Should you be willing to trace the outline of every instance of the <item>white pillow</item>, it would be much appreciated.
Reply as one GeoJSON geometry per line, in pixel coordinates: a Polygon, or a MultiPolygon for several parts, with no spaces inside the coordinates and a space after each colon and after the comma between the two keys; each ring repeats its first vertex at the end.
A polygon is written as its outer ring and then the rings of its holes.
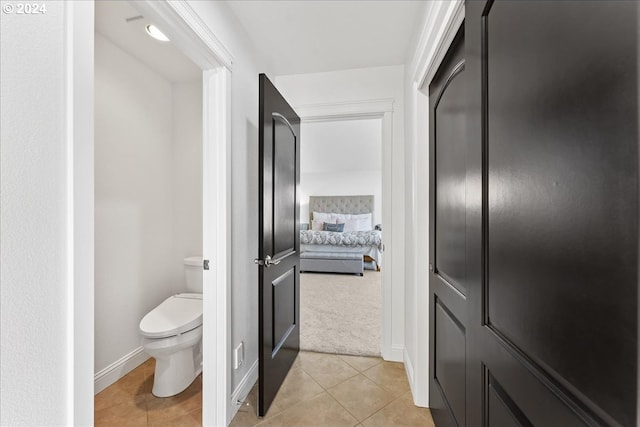
{"type": "Polygon", "coordinates": [[[313,212],[313,216],[312,219],[330,223],[335,223],[335,221],[332,222],[332,214],[330,213],[325,213],[313,212]]]}
{"type": "Polygon", "coordinates": [[[337,224],[338,223],[346,223],[346,220],[348,220],[352,218],[352,216],[353,215],[349,214],[331,213],[331,218],[335,220],[337,224]]]}
{"type": "Polygon", "coordinates": [[[348,219],[345,223],[344,232],[351,231],[368,231],[372,230],[370,219],[362,218],[360,219],[348,219]]]}
{"type": "Polygon", "coordinates": [[[357,225],[358,220],[348,219],[349,220],[345,220],[344,232],[351,232],[356,231],[357,225]]]}
{"type": "Polygon", "coordinates": [[[370,222],[372,222],[372,213],[367,213],[363,214],[355,214],[351,215],[351,219],[366,219],[370,222]]]}

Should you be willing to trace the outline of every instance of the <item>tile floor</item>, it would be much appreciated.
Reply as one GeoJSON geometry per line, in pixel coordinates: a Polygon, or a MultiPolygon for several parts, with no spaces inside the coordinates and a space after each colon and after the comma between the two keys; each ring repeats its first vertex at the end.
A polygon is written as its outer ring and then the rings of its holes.
{"type": "MultiPolygon", "coordinates": [[[[434,427],[429,409],[414,407],[403,365],[399,363],[386,362],[379,358],[336,355],[306,352],[301,352],[274,401],[267,415],[263,418],[256,417],[256,404],[257,388],[253,388],[231,423],[232,427],[321,426],[359,426],[368,427],[415,426],[434,427]]],[[[151,359],[97,395],[95,399],[95,426],[201,426],[201,376],[184,392],[177,396],[162,399],[154,397],[151,392],[154,365],[151,359]]]]}
{"type": "Polygon", "coordinates": [[[165,398],[158,398],[152,395],[153,376],[155,367],[155,359],[151,358],[144,363],[110,386],[96,395],[94,399],[94,423],[96,427],[109,426],[117,427],[159,426],[201,427],[202,411],[202,380],[201,375],[183,392],[176,396],[165,398]]]}

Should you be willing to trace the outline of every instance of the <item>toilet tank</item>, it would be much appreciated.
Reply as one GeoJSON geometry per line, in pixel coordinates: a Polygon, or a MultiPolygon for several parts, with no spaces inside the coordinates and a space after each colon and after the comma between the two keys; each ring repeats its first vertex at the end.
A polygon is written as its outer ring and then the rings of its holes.
{"type": "Polygon", "coordinates": [[[185,278],[187,291],[197,293],[202,293],[203,287],[203,258],[200,256],[194,256],[192,257],[188,257],[184,259],[185,278]]]}

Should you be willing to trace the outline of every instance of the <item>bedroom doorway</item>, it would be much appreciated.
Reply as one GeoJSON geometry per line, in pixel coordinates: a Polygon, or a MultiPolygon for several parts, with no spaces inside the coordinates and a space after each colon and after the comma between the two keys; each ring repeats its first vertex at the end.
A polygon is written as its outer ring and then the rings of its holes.
{"type": "Polygon", "coordinates": [[[382,213],[383,121],[380,117],[356,118],[303,122],[302,127],[300,192],[301,196],[301,274],[300,278],[301,318],[301,350],[362,356],[382,356],[383,286],[382,288],[384,218],[382,213]]]}

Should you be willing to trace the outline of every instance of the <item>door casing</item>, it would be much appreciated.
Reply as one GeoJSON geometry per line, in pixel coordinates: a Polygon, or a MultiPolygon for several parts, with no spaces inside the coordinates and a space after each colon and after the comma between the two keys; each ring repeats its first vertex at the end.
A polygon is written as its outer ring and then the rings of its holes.
{"type": "Polygon", "coordinates": [[[428,262],[423,261],[429,259],[429,193],[421,190],[429,187],[429,121],[422,118],[428,117],[429,105],[429,97],[428,88],[463,22],[465,17],[464,1],[458,0],[431,3],[423,27],[416,54],[413,59],[409,72],[411,89],[407,101],[413,110],[411,140],[407,142],[413,155],[411,158],[413,174],[412,179],[413,212],[408,215],[413,218],[414,234],[423,238],[415,239],[413,249],[405,251],[416,282],[414,286],[416,293],[407,297],[405,301],[413,301],[416,306],[415,344],[416,354],[413,364],[412,390],[415,404],[427,407],[429,398],[429,339],[418,339],[418,337],[429,337],[429,307],[418,306],[419,302],[429,301],[429,289],[419,280],[429,276],[428,262]]]}
{"type": "MultiPolygon", "coordinates": [[[[385,238],[386,248],[392,248],[393,236],[393,222],[391,214],[392,204],[391,194],[392,190],[392,158],[391,154],[393,141],[392,128],[394,103],[393,99],[380,99],[382,100],[362,101],[351,103],[346,103],[307,105],[294,108],[300,117],[303,125],[307,123],[325,122],[341,120],[376,119],[381,119],[382,147],[382,222],[385,238]]],[[[382,278],[382,335],[381,352],[384,359],[390,361],[404,361],[402,350],[394,347],[392,326],[394,317],[403,315],[403,307],[394,303],[393,272],[392,262],[388,259],[381,270],[382,278]]],[[[386,256],[391,252],[385,252],[386,256]]]]}

